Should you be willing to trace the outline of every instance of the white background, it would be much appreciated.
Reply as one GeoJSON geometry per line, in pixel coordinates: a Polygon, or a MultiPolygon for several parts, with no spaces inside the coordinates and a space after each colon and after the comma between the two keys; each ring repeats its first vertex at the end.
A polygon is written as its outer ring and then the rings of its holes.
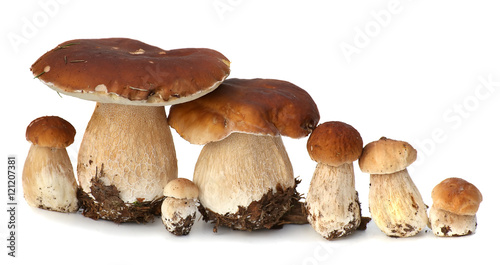
{"type": "MultiPolygon", "coordinates": [[[[343,262],[427,263],[448,262],[463,264],[477,260],[498,262],[499,175],[498,168],[500,101],[500,5],[495,1],[389,1],[254,1],[232,0],[178,1],[72,1],[41,0],[37,1],[6,1],[0,11],[2,100],[1,109],[1,159],[0,204],[0,258],[0,264],[29,264],[48,261],[52,264],[124,264],[152,263],[163,264],[215,262],[223,264],[336,264],[343,262]],[[189,236],[175,237],[165,230],[160,220],[148,225],[126,224],[119,225],[105,221],[94,221],[77,214],[61,214],[30,208],[22,198],[21,179],[22,168],[29,146],[24,136],[26,126],[35,118],[45,115],[58,115],[70,121],[77,130],[75,143],[67,149],[75,166],[80,142],[95,103],[57,94],[34,78],[29,69],[37,58],[63,41],[79,38],[130,37],[165,49],[204,47],[218,50],[231,60],[231,78],[273,78],[287,80],[307,90],[315,100],[321,113],[321,122],[336,120],[347,122],[359,130],[366,144],[383,136],[408,141],[419,151],[419,159],[409,170],[427,205],[432,205],[430,194],[433,187],[446,177],[461,177],[473,183],[481,190],[484,200],[477,215],[478,229],[475,235],[459,238],[437,238],[427,230],[412,238],[398,239],[386,237],[371,221],[367,230],[332,242],[322,239],[309,225],[288,226],[281,230],[245,232],[222,229],[216,234],[212,233],[212,225],[197,221],[189,236]],[[17,258],[7,257],[7,197],[6,164],[8,155],[16,155],[18,164],[17,258]]],[[[296,176],[301,177],[300,191],[306,193],[315,165],[309,158],[305,147],[306,139],[284,139],[296,176]]],[[[179,177],[191,178],[200,146],[190,145],[173,131],[179,165],[179,177]]],[[[364,215],[368,215],[368,195],[369,175],[360,172],[356,162],[356,183],[364,215]]]]}

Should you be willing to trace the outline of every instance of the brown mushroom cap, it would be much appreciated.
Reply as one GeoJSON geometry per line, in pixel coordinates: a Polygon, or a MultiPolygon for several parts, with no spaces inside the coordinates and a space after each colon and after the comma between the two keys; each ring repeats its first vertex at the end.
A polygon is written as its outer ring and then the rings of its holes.
{"type": "Polygon", "coordinates": [[[407,142],[389,139],[385,137],[383,137],[377,141],[371,142],[364,147],[361,157],[359,159],[359,166],[362,172],[373,174],[391,174],[405,169],[415,161],[417,156],[417,151],[407,142]]]}
{"type": "Polygon", "coordinates": [[[36,77],[55,90],[61,93],[98,102],[143,105],[168,105],[188,101],[201,96],[215,89],[229,74],[229,61],[220,53],[214,50],[193,48],[172,50],[167,51],[136,40],[121,38],[111,38],[107,39],[78,39],[65,42],[43,55],[32,65],[31,70],[36,77]]]}
{"type": "Polygon", "coordinates": [[[199,190],[197,186],[190,180],[183,178],[178,178],[172,180],[168,182],[164,189],[163,195],[168,197],[172,197],[178,199],[194,199],[198,198],[199,190]]]}
{"type": "Polygon", "coordinates": [[[319,120],[319,112],[315,103],[307,92],[294,84],[285,81],[270,79],[228,79],[220,85],[218,89],[211,93],[196,100],[172,106],[168,118],[169,124],[185,139],[194,144],[205,144],[209,142],[218,141],[223,139],[233,132],[240,132],[261,135],[268,135],[273,136],[282,135],[294,138],[306,137],[314,129],[319,120]]]}
{"type": "Polygon", "coordinates": [[[43,116],[45,117],[40,117],[32,121],[28,126],[26,132],[26,139],[33,144],[44,147],[61,148],[65,148],[73,143],[76,132],[75,128],[67,121],[57,116],[43,116]]]}
{"type": "Polygon", "coordinates": [[[317,126],[311,134],[307,142],[307,149],[312,160],[332,166],[338,167],[339,166],[346,163],[351,163],[359,158],[363,149],[363,142],[360,134],[355,128],[348,124],[338,121],[333,121],[331,122],[326,122],[317,126]]]}
{"type": "Polygon", "coordinates": [[[460,178],[447,178],[433,188],[431,195],[433,200],[433,207],[460,215],[475,215],[478,210],[479,205],[482,201],[482,194],[474,185],[460,178]]]}

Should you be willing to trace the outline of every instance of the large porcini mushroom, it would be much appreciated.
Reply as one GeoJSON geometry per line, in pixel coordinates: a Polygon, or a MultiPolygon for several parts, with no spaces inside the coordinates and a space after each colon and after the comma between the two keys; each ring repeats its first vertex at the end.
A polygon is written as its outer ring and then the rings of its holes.
{"type": "Polygon", "coordinates": [[[84,39],[68,41],[59,45],[39,58],[33,65],[31,69],[36,78],[60,93],[98,102],[89,122],[81,144],[78,157],[77,174],[82,190],[79,197],[83,201],[84,215],[96,219],[100,218],[121,222],[146,222],[152,220],[152,214],[159,214],[164,187],[168,181],[177,178],[177,163],[173,141],[167,121],[164,106],[188,101],[202,96],[214,90],[229,75],[229,62],[222,54],[210,49],[191,49],[165,50],[135,40],[122,38],[84,39]]]}
{"type": "Polygon", "coordinates": [[[196,216],[199,191],[196,185],[190,180],[183,178],[179,178],[171,181],[164,187],[164,194],[165,198],[163,201],[161,210],[162,214],[162,221],[168,231],[175,235],[186,235],[190,232],[195,220],[196,216]]]}
{"type": "Polygon", "coordinates": [[[363,152],[359,160],[359,165],[362,172],[370,173],[369,207],[372,218],[376,224],[386,235],[394,237],[408,237],[418,234],[427,224],[428,220],[426,211],[427,209],[417,188],[410,177],[406,168],[416,160],[417,152],[409,143],[390,139],[383,137],[377,141],[371,142],[364,147],[363,152]]]}
{"type": "Polygon", "coordinates": [[[200,210],[205,221],[215,223],[214,232],[221,225],[240,230],[253,230],[273,227],[284,213],[288,211],[293,197],[297,195],[295,190],[296,184],[291,164],[280,135],[296,138],[307,136],[315,127],[319,120],[319,113],[315,103],[306,91],[286,81],[267,79],[227,79],[216,91],[196,100],[171,107],[168,119],[170,125],[185,139],[194,144],[205,144],[196,163],[193,180],[200,190],[200,210]]]}
{"type": "Polygon", "coordinates": [[[330,240],[347,235],[351,233],[358,228],[361,223],[361,211],[357,193],[355,189],[355,182],[353,165],[353,161],[357,160],[361,154],[363,149],[363,142],[360,134],[355,128],[348,124],[341,122],[335,121],[333,122],[326,122],[316,127],[309,137],[307,144],[307,149],[311,159],[318,163],[312,178],[306,200],[306,206],[309,222],[315,230],[326,239],[330,240]]]}
{"type": "Polygon", "coordinates": [[[475,232],[477,225],[476,213],[482,200],[482,194],[474,185],[461,178],[447,178],[433,188],[431,195],[433,200],[433,204],[430,209],[429,214],[429,221],[431,229],[436,236],[461,236],[473,234],[475,232]]]}
{"type": "Polygon", "coordinates": [[[25,162],[22,177],[23,190],[25,199],[30,206],[60,212],[76,212],[79,208],[77,196],[77,185],[70,159],[66,150],[66,147],[72,144],[76,133],[75,129],[68,121],[56,116],[46,116],[35,119],[31,122],[27,128],[26,133],[26,139],[32,143],[25,162]]]}

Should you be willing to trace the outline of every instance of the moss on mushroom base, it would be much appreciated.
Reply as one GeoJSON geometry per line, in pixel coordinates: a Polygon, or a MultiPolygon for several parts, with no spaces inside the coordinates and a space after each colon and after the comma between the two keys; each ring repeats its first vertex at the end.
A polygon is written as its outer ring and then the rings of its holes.
{"type": "Polygon", "coordinates": [[[214,232],[217,232],[217,228],[221,225],[237,230],[244,230],[249,231],[261,229],[271,229],[276,225],[280,225],[280,220],[282,216],[290,210],[292,197],[296,194],[295,187],[284,189],[278,184],[275,192],[271,189],[265,194],[264,194],[260,200],[251,202],[247,207],[239,206],[236,213],[219,214],[205,207],[201,204],[198,209],[202,215],[205,222],[210,222],[214,224],[214,232]]]}
{"type": "Polygon", "coordinates": [[[160,215],[160,211],[163,198],[151,201],[145,201],[139,197],[135,203],[126,203],[119,197],[120,191],[113,185],[105,185],[99,178],[104,175],[102,167],[98,175],[92,178],[90,187],[91,191],[90,194],[79,188],[78,193],[78,199],[82,206],[83,212],[81,213],[85,216],[95,220],[99,219],[110,220],[116,223],[132,222],[141,223],[145,223],[154,221],[154,217],[160,215]]]}

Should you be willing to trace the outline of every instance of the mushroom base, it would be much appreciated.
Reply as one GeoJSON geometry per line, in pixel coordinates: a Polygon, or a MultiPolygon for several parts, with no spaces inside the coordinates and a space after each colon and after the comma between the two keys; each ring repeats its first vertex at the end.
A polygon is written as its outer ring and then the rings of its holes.
{"type": "Polygon", "coordinates": [[[73,172],[71,162],[67,153],[66,149],[61,149],[31,145],[28,155],[25,162],[22,174],[22,181],[24,197],[29,206],[59,212],[77,212],[79,208],[79,203],[77,199],[77,184],[73,172]]]}
{"type": "Polygon", "coordinates": [[[292,198],[299,196],[295,189],[296,185],[292,187],[285,189],[278,183],[275,194],[271,189],[266,193],[264,194],[260,200],[251,202],[247,207],[239,206],[237,213],[227,213],[221,214],[204,207],[201,203],[198,209],[202,215],[205,222],[210,222],[214,224],[213,232],[217,232],[218,226],[225,226],[235,230],[242,230],[249,231],[263,229],[280,228],[284,223],[279,224],[281,219],[291,208],[292,202],[292,198]]]}
{"type": "Polygon", "coordinates": [[[432,206],[429,212],[429,224],[435,236],[449,237],[466,236],[475,233],[477,222],[476,215],[460,215],[456,214],[440,209],[438,209],[432,206]]]}
{"type": "Polygon", "coordinates": [[[194,223],[196,215],[196,213],[192,215],[189,215],[186,217],[175,216],[174,219],[169,219],[162,216],[162,222],[164,223],[166,230],[173,234],[177,236],[185,235],[189,234],[194,223]]]}
{"type": "Polygon", "coordinates": [[[135,203],[125,203],[119,196],[120,191],[113,185],[105,185],[96,177],[91,179],[90,194],[79,188],[78,193],[78,200],[80,201],[84,216],[95,220],[100,219],[109,220],[118,223],[132,222],[143,223],[153,222],[155,217],[161,215],[161,205],[164,197],[151,201],[145,201],[140,198],[139,197],[135,203]]]}
{"type": "Polygon", "coordinates": [[[408,237],[416,235],[426,227],[428,222],[427,213],[427,207],[424,203],[419,191],[411,179],[406,168],[404,170],[389,174],[371,174],[370,179],[369,202],[369,208],[372,217],[375,223],[383,233],[391,237],[408,237]]]}
{"type": "MultiPolygon", "coordinates": [[[[331,240],[338,238],[349,235],[356,230],[366,230],[366,224],[372,219],[366,217],[362,221],[361,213],[361,209],[358,197],[356,196],[356,200],[349,205],[348,209],[356,209],[351,211],[356,211],[355,215],[360,217],[357,219],[355,218],[351,220],[346,224],[323,235],[324,239],[331,240]],[[366,223],[360,228],[362,222],[366,223]]],[[[336,221],[333,226],[338,225],[336,221]]],[[[315,216],[310,218],[316,218],[315,216]]],[[[357,195],[357,191],[356,194],[357,195]]]]}
{"type": "Polygon", "coordinates": [[[182,199],[166,196],[162,203],[161,212],[161,217],[162,221],[165,226],[166,230],[173,234],[178,236],[183,235],[188,235],[195,221],[197,209],[198,201],[197,199],[182,199]]]}
{"type": "Polygon", "coordinates": [[[357,192],[355,189],[354,172],[352,163],[345,163],[339,166],[333,166],[322,163],[318,163],[312,178],[306,201],[308,217],[308,219],[313,229],[326,239],[330,240],[348,235],[357,229],[361,222],[361,210],[357,192]]]}

